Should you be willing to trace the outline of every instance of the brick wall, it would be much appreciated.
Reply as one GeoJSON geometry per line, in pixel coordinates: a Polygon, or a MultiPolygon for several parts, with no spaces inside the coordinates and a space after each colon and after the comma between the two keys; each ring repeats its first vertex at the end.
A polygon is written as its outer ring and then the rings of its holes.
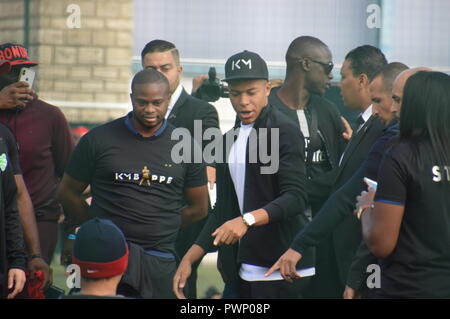
{"type": "Polygon", "coordinates": [[[23,38],[23,30],[24,26],[23,15],[24,9],[23,5],[23,1],[11,0],[0,0],[0,37],[1,43],[10,42],[17,42],[17,38],[21,42],[23,38]]]}
{"type": "MultiPolygon", "coordinates": [[[[89,102],[115,104],[111,109],[101,107],[79,108],[73,103],[69,106],[59,105],[70,122],[94,122],[110,120],[125,113],[127,108],[120,109],[120,104],[129,102],[129,85],[131,77],[132,43],[133,22],[132,18],[133,8],[133,0],[30,0],[30,41],[29,56],[41,64],[36,68],[37,76],[34,88],[42,99],[51,102],[89,102]],[[67,23],[73,12],[66,12],[70,4],[78,5],[80,9],[80,28],[70,28],[67,23]]],[[[0,42],[16,42],[23,43],[24,8],[22,0],[0,0],[0,42]]]]}

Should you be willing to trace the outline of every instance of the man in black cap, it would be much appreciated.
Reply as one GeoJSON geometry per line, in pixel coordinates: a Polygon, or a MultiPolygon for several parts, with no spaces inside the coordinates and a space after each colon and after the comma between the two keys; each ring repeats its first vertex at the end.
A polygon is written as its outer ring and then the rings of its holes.
{"type": "Polygon", "coordinates": [[[129,252],[125,237],[122,232],[111,220],[95,218],[82,224],[77,232],[73,252],[72,263],[80,267],[81,275],[81,288],[80,293],[65,297],[70,299],[87,298],[111,298],[118,297],[116,294],[117,287],[121,279],[127,268],[129,252]]]}
{"type": "MultiPolygon", "coordinates": [[[[304,151],[304,142],[298,130],[286,116],[272,107],[268,101],[270,86],[268,82],[268,70],[265,61],[256,53],[243,51],[229,58],[225,66],[225,72],[230,91],[230,100],[240,120],[234,129],[224,135],[223,152],[226,156],[221,163],[217,163],[217,201],[214,209],[195,244],[191,247],[181,262],[173,281],[173,290],[180,299],[184,297],[182,290],[191,273],[191,265],[205,254],[219,249],[219,267],[224,281],[235,297],[242,298],[299,298],[308,279],[304,278],[293,283],[285,283],[280,276],[266,278],[264,274],[272,262],[276,260],[288,245],[294,233],[309,223],[304,213],[306,198],[304,187],[305,174],[304,151]],[[261,149],[270,150],[270,161],[261,157],[261,149]]],[[[298,265],[299,269],[306,269],[314,264],[312,252],[298,265]]],[[[309,269],[309,275],[313,275],[313,269],[309,269]]]]}

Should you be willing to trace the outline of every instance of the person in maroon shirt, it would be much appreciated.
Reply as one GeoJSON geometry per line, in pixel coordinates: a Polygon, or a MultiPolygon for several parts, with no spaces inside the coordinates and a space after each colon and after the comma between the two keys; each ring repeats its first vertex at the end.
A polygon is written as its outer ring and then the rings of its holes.
{"type": "MultiPolygon", "coordinates": [[[[35,251],[29,247],[30,259],[42,258],[47,264],[51,263],[57,240],[57,224],[62,211],[61,206],[55,200],[56,189],[73,148],[73,142],[68,124],[60,109],[41,100],[29,86],[26,82],[18,82],[19,71],[24,67],[32,67],[38,64],[29,60],[26,50],[23,46],[7,43],[0,45],[0,58],[10,61],[11,67],[9,73],[0,76],[0,122],[9,128],[16,140],[19,153],[19,160],[23,175],[23,179],[31,199],[31,203],[25,201],[21,210],[29,212],[34,210],[39,237],[27,241],[28,246],[35,245],[35,251]]],[[[19,211],[22,204],[19,199],[19,211]]],[[[26,235],[28,227],[24,226],[26,235]]],[[[34,227],[29,227],[32,233],[34,227]]]]}

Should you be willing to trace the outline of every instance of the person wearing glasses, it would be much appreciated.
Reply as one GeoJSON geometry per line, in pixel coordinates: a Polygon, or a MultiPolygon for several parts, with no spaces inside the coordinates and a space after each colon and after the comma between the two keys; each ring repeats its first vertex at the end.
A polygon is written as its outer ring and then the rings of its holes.
{"type": "MultiPolygon", "coordinates": [[[[305,154],[307,177],[310,179],[331,171],[334,168],[338,166],[339,159],[351,134],[351,129],[345,119],[341,117],[338,110],[334,104],[322,96],[331,85],[333,64],[331,52],[325,43],[318,39],[310,36],[301,36],[293,40],[286,53],[286,63],[287,67],[285,80],[282,86],[272,89],[269,98],[271,104],[292,119],[305,141],[305,154]]],[[[317,212],[320,207],[312,207],[312,213],[317,212]]]]}
{"type": "MultiPolygon", "coordinates": [[[[326,44],[317,38],[309,36],[300,36],[293,40],[287,50],[285,58],[287,67],[285,81],[281,87],[273,88],[269,97],[271,104],[292,119],[305,141],[305,149],[306,171],[308,179],[332,180],[341,155],[345,148],[347,140],[351,137],[352,131],[346,120],[340,116],[338,109],[332,102],[323,97],[324,93],[331,86],[333,64],[331,51],[326,44]]],[[[324,202],[317,202],[309,205],[307,214],[314,217],[324,202]]],[[[310,297],[314,297],[313,288],[308,293],[310,297]]],[[[327,185],[323,192],[329,192],[327,185]]]]}
{"type": "MultiPolygon", "coordinates": [[[[378,48],[368,45],[364,45],[351,50],[346,56],[341,71],[341,77],[340,86],[344,101],[347,107],[361,112],[358,119],[359,124],[355,129],[352,136],[339,161],[339,166],[335,169],[333,178],[328,180],[311,179],[307,181],[306,186],[309,203],[312,205],[325,202],[329,197],[345,185],[363,163],[375,141],[383,134],[384,125],[377,115],[373,115],[369,85],[374,76],[387,64],[385,56],[378,48]]],[[[326,239],[322,240],[316,247],[316,273],[312,290],[314,298],[342,298],[350,266],[354,255],[361,242],[361,231],[357,220],[349,213],[326,239]]],[[[303,231],[300,231],[287,251],[274,265],[266,275],[277,269],[281,269],[282,276],[288,281],[298,277],[295,271],[295,266],[302,258],[302,253],[311,242],[305,243],[302,235],[303,231]]]]}

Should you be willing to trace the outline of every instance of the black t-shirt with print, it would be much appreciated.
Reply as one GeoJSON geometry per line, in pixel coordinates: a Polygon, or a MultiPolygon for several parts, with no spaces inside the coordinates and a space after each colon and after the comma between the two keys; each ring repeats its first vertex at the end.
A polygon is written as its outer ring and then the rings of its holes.
{"type": "Polygon", "coordinates": [[[398,298],[450,298],[450,164],[446,167],[439,167],[432,157],[431,148],[428,142],[413,144],[405,142],[400,142],[392,147],[383,159],[378,176],[378,187],[375,200],[393,204],[403,205],[405,209],[397,244],[393,252],[387,258],[380,260],[381,270],[381,289],[380,293],[383,297],[398,298]],[[422,155],[420,161],[416,155],[414,147],[419,148],[422,155]]]}
{"type": "MultiPolygon", "coordinates": [[[[123,231],[127,240],[141,246],[145,249],[154,249],[173,253],[173,245],[181,224],[180,210],[185,207],[184,192],[186,188],[199,187],[207,183],[204,163],[176,163],[172,160],[171,153],[172,149],[179,141],[171,139],[171,135],[175,127],[169,124],[160,135],[147,138],[132,133],[130,129],[126,127],[124,117],[116,120],[93,129],[81,139],[74,151],[66,171],[74,179],[90,184],[93,198],[89,212],[92,217],[109,218],[123,231]]],[[[189,140],[188,145],[193,142],[188,132],[189,140]]]]}
{"type": "MultiPolygon", "coordinates": [[[[312,178],[329,171],[332,167],[328,155],[323,137],[318,128],[315,131],[312,127],[313,121],[313,114],[312,114],[315,104],[322,103],[323,98],[314,94],[311,94],[308,104],[304,110],[305,116],[308,123],[309,137],[304,137],[305,145],[305,157],[307,173],[308,178],[312,178]],[[312,154],[309,157],[308,154],[312,154]]],[[[269,98],[270,103],[277,108],[288,108],[280,99],[277,94],[278,88],[272,88],[269,98]]],[[[297,111],[289,109],[291,114],[288,118],[292,119],[298,126],[301,134],[299,119],[298,121],[297,111]]],[[[316,125],[320,120],[316,115],[316,125]]]]}

